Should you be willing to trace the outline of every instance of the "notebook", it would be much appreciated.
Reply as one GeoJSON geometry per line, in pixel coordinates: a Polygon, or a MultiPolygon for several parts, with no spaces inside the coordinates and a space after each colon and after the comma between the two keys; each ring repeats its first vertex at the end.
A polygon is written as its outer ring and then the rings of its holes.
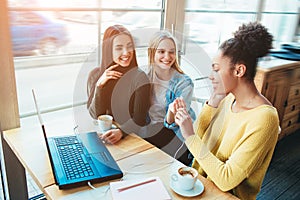
{"type": "Polygon", "coordinates": [[[171,200],[171,198],[163,183],[159,177],[152,177],[148,178],[132,180],[127,180],[114,182],[110,182],[110,188],[112,195],[113,200],[141,200],[139,199],[148,200],[158,199],[161,200],[171,200]]]}
{"type": "Polygon", "coordinates": [[[47,137],[46,131],[42,119],[35,95],[34,90],[32,90],[35,106],[42,129],[47,149],[50,159],[52,170],[56,184],[58,185],[60,189],[65,189],[89,184],[87,183],[97,183],[120,178],[124,176],[116,162],[104,144],[99,138],[96,132],[92,132],[76,134],[58,137],[47,137]]]}

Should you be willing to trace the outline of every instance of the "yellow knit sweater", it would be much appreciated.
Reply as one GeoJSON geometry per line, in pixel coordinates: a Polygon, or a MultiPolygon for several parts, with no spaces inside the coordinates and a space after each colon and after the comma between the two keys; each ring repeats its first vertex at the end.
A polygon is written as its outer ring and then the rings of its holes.
{"type": "Polygon", "coordinates": [[[191,136],[186,139],[186,143],[189,149],[195,158],[192,166],[197,169],[199,173],[205,176],[212,181],[223,191],[230,191],[239,198],[248,200],[255,199],[259,191],[264,177],[272,157],[273,152],[276,144],[279,130],[279,121],[277,112],[275,108],[267,105],[263,105],[250,110],[239,113],[233,113],[231,107],[235,97],[230,93],[220,104],[218,108],[213,108],[207,105],[204,106],[200,115],[195,123],[195,131],[196,135],[191,136]]]}

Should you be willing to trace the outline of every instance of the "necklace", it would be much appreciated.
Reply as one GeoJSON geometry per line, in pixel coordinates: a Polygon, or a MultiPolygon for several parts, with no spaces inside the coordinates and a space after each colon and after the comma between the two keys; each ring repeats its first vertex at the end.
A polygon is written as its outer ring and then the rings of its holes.
{"type": "Polygon", "coordinates": [[[255,99],[257,94],[256,93],[253,97],[252,95],[252,98],[248,99],[248,103],[244,105],[240,106],[239,107],[236,103],[236,99],[235,98],[232,104],[232,107],[231,108],[233,112],[238,113],[243,111],[250,110],[249,107],[252,103],[254,99],[255,99]]]}

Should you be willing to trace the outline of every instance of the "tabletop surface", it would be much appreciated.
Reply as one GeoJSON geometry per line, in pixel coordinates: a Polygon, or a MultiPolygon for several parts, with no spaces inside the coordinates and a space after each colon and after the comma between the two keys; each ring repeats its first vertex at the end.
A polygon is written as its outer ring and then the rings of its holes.
{"type": "MultiPolygon", "coordinates": [[[[21,128],[4,131],[4,138],[12,150],[38,186],[48,199],[70,199],[74,200],[79,199],[93,199],[103,197],[100,199],[112,199],[109,187],[109,182],[98,183],[93,185],[94,189],[88,186],[78,187],[66,190],[59,190],[55,184],[45,143],[40,126],[36,122],[36,125],[28,126],[23,126],[21,128]]],[[[198,178],[204,185],[204,191],[200,196],[186,198],[175,193],[170,186],[170,175],[179,168],[184,165],[178,161],[134,134],[130,134],[115,145],[106,145],[117,162],[124,174],[122,180],[132,180],[156,176],[160,178],[172,199],[199,199],[199,197],[202,199],[238,199],[232,195],[221,191],[210,181],[200,175],[198,178]]],[[[57,135],[57,132],[52,130],[49,135],[57,135]]],[[[63,130],[60,134],[67,134],[63,130]]],[[[65,124],[61,122],[60,126],[65,124]]],[[[119,179],[114,181],[121,181],[119,179]]]]}

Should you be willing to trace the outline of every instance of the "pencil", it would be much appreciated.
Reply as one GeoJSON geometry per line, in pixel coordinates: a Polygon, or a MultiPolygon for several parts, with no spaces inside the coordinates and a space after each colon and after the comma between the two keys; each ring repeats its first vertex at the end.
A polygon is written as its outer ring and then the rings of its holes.
{"type": "Polygon", "coordinates": [[[119,193],[120,192],[124,191],[128,189],[129,189],[142,185],[156,181],[156,179],[151,179],[146,181],[138,183],[132,185],[117,189],[119,193]]]}

